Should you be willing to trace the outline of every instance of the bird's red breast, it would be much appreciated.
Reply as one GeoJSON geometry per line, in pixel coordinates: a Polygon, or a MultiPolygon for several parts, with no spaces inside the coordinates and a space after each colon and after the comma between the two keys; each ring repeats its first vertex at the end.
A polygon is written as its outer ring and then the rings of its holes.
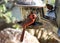
{"type": "Polygon", "coordinates": [[[31,20],[36,19],[37,15],[36,17],[36,14],[29,14],[31,15],[27,18],[33,19],[31,20]]]}

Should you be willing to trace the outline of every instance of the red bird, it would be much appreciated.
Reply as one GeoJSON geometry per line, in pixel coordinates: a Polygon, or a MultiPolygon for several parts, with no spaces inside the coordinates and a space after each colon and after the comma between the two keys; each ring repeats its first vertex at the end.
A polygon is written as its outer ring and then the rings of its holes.
{"type": "Polygon", "coordinates": [[[23,41],[25,31],[26,27],[27,27],[35,22],[35,21],[37,17],[35,13],[33,12],[31,12],[27,18],[22,25],[23,29],[22,34],[20,40],[21,41],[23,41]]]}

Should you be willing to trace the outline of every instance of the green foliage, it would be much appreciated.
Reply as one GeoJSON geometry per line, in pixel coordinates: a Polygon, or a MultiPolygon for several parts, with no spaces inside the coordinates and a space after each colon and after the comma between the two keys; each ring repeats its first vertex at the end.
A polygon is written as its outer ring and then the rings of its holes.
{"type": "Polygon", "coordinates": [[[11,13],[9,12],[6,14],[2,16],[5,17],[7,23],[11,23],[12,22],[11,19],[13,18],[9,17],[12,15],[8,13],[11,13]]]}
{"type": "MultiPolygon", "coordinates": [[[[5,12],[7,13],[1,13],[3,12],[7,11],[6,10],[5,4],[1,4],[3,5],[0,5],[0,19],[4,19],[6,23],[10,24],[8,23],[13,23],[16,25],[13,25],[13,28],[17,28],[15,29],[19,28],[19,25],[14,23],[15,21],[16,20],[15,17],[12,17],[11,11],[5,12]]],[[[6,0],[4,1],[8,2],[6,0]]]]}
{"type": "Polygon", "coordinates": [[[55,4],[55,0],[51,0],[51,4],[54,5],[55,4]]]}
{"type": "Polygon", "coordinates": [[[15,25],[14,23],[13,28],[17,29],[21,28],[20,25],[16,24],[15,25]]]}

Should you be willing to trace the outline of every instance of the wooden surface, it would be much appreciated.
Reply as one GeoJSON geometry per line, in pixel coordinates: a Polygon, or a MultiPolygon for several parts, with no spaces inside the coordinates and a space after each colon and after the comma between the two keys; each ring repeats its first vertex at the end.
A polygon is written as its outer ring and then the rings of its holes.
{"type": "Polygon", "coordinates": [[[60,41],[57,34],[57,30],[59,29],[55,26],[49,20],[43,19],[40,20],[41,23],[43,23],[43,25],[35,26],[33,27],[33,26],[30,26],[29,28],[27,28],[27,31],[30,32],[32,35],[36,36],[39,40],[42,43],[58,43],[58,41],[60,41]],[[52,32],[52,34],[50,36],[48,34],[50,34],[50,32],[52,32]],[[47,38],[46,40],[43,39],[47,38]],[[43,36],[45,36],[44,38],[43,36]],[[52,38],[51,40],[50,38],[52,38]],[[48,36],[48,38],[47,37],[48,36]],[[50,37],[50,38],[49,37],[50,37]],[[49,38],[49,39],[48,39],[49,38]]]}

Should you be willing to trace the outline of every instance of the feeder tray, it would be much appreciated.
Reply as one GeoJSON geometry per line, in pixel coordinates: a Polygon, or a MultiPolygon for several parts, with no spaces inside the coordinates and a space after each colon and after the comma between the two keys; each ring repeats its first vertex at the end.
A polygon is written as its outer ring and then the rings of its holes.
{"type": "Polygon", "coordinates": [[[16,3],[17,6],[22,7],[20,6],[25,7],[36,7],[40,8],[41,7],[45,7],[45,3],[44,5],[43,1],[39,0],[24,0],[26,1],[22,0],[18,0],[16,3]]]}

